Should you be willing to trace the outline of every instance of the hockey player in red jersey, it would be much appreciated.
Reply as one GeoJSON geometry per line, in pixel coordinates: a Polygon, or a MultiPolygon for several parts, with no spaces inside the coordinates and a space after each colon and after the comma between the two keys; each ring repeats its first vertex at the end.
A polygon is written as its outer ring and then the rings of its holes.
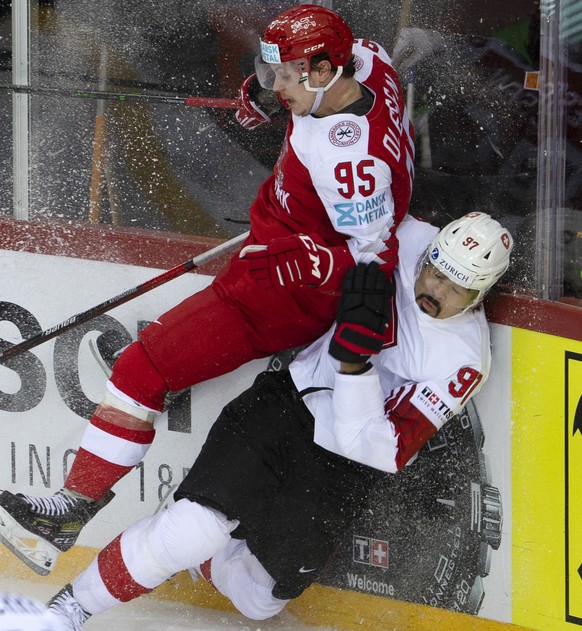
{"type": "Polygon", "coordinates": [[[63,488],[51,497],[37,498],[4,491],[0,496],[0,538],[41,575],[50,572],[59,553],[72,547],[82,527],[112,498],[112,486],[141,461],[155,437],[154,419],[163,411],[166,395],[234,370],[245,362],[312,342],[329,328],[335,317],[341,281],[346,270],[360,263],[376,262],[389,277],[397,261],[398,243],[394,232],[407,211],[413,176],[413,133],[396,74],[385,51],[372,41],[354,40],[350,28],[339,15],[318,5],[299,5],[283,13],[268,26],[261,41],[261,54],[256,61],[256,73],[242,84],[237,119],[249,129],[269,122],[270,114],[261,109],[262,95],[275,93],[291,112],[286,137],[272,175],[263,183],[250,210],[250,234],[242,249],[207,288],[193,295],[148,325],[116,361],[104,398],[91,418],[63,488]],[[18,546],[20,528],[39,542],[34,550],[18,546]]]}
{"type": "Polygon", "coordinates": [[[146,593],[180,570],[210,564],[210,576],[215,586],[247,617],[260,620],[276,614],[320,576],[332,554],[367,503],[367,495],[380,475],[395,474],[412,461],[423,444],[464,407],[487,379],[491,358],[489,327],[480,304],[485,294],[508,268],[512,244],[510,233],[485,213],[470,213],[440,230],[407,216],[398,229],[401,247],[393,284],[374,263],[360,264],[346,273],[335,327],[301,352],[286,371],[260,373],[252,387],[226,406],[211,430],[200,454],[174,496],[176,503],[155,515],[140,520],[106,546],[88,568],[53,599],[49,610],[79,626],[90,616],[146,593]]]}

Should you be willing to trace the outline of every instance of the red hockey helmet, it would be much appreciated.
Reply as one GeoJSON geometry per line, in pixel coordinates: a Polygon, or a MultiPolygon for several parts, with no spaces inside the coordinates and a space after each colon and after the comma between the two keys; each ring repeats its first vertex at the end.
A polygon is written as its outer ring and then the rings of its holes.
{"type": "Polygon", "coordinates": [[[263,88],[274,89],[276,67],[292,76],[297,73],[306,90],[320,93],[313,106],[313,112],[318,108],[323,92],[331,88],[340,77],[346,64],[351,60],[353,40],[352,30],[337,13],[318,5],[306,4],[290,8],[270,23],[260,41],[261,53],[255,60],[255,69],[258,81],[263,88]],[[311,69],[311,58],[324,52],[328,54],[331,63],[336,69],[335,76],[325,88],[313,88],[309,85],[308,74],[311,69]]]}
{"type": "Polygon", "coordinates": [[[268,25],[261,41],[261,52],[264,61],[268,63],[280,63],[305,58],[309,59],[314,55],[326,52],[335,67],[345,66],[351,58],[354,39],[351,29],[337,13],[319,5],[311,4],[304,4],[292,8],[281,14],[268,25]]]}

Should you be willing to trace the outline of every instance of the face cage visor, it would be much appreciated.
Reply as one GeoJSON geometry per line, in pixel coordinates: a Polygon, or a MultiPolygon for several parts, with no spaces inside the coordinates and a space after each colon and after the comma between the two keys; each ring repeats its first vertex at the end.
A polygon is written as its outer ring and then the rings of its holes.
{"type": "Polygon", "coordinates": [[[343,71],[343,66],[338,66],[332,80],[324,87],[311,87],[309,83],[309,73],[311,69],[310,59],[302,58],[285,62],[281,61],[279,47],[275,44],[266,43],[260,40],[261,54],[256,57],[254,61],[256,75],[260,86],[264,89],[282,91],[287,85],[292,86],[303,83],[306,91],[323,93],[331,88],[341,76],[343,71]]]}
{"type": "Polygon", "coordinates": [[[294,86],[303,83],[308,82],[308,75],[309,63],[306,58],[279,63],[267,63],[260,55],[256,57],[254,62],[257,79],[262,88],[274,91],[276,82],[278,91],[282,90],[287,86],[294,86]]]}

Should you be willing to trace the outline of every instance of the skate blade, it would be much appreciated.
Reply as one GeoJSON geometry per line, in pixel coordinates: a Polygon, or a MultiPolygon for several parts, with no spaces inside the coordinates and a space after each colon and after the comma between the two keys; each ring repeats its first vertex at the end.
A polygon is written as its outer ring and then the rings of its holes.
{"type": "Polygon", "coordinates": [[[42,576],[48,575],[53,569],[60,551],[50,544],[41,538],[34,535],[25,529],[4,509],[0,506],[0,542],[24,563],[34,571],[42,576]]]}

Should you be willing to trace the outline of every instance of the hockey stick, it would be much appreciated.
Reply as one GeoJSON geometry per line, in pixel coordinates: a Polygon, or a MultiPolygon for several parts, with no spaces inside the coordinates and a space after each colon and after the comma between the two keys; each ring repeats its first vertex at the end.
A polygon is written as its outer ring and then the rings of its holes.
{"type": "Polygon", "coordinates": [[[123,102],[128,101],[135,101],[147,103],[161,103],[194,107],[222,108],[233,109],[237,107],[235,99],[190,96],[186,97],[125,93],[111,92],[99,90],[71,90],[56,88],[26,86],[11,84],[0,84],[0,90],[12,91],[16,93],[33,94],[79,98],[110,100],[123,102]]]}
{"type": "MultiPolygon", "coordinates": [[[[92,167],[92,173],[89,200],[89,221],[95,223],[101,220],[101,192],[102,184],[105,168],[105,156],[106,122],[105,114],[106,106],[106,102],[102,99],[97,99],[93,144],[92,167]]],[[[99,76],[99,89],[104,91],[105,87],[108,59],[107,49],[103,44],[100,53],[99,76]]]]}
{"type": "Polygon", "coordinates": [[[83,312],[69,318],[63,322],[43,331],[29,339],[4,349],[0,351],[0,364],[12,357],[16,356],[80,325],[165,283],[178,277],[236,249],[245,240],[249,233],[246,232],[227,241],[198,256],[188,260],[153,278],[131,289],[125,291],[83,312]]]}
{"type": "Polygon", "coordinates": [[[399,21],[394,38],[392,50],[394,50],[395,45],[402,30],[410,25],[412,9],[412,0],[402,0],[402,2],[399,17],[399,21]]]}

